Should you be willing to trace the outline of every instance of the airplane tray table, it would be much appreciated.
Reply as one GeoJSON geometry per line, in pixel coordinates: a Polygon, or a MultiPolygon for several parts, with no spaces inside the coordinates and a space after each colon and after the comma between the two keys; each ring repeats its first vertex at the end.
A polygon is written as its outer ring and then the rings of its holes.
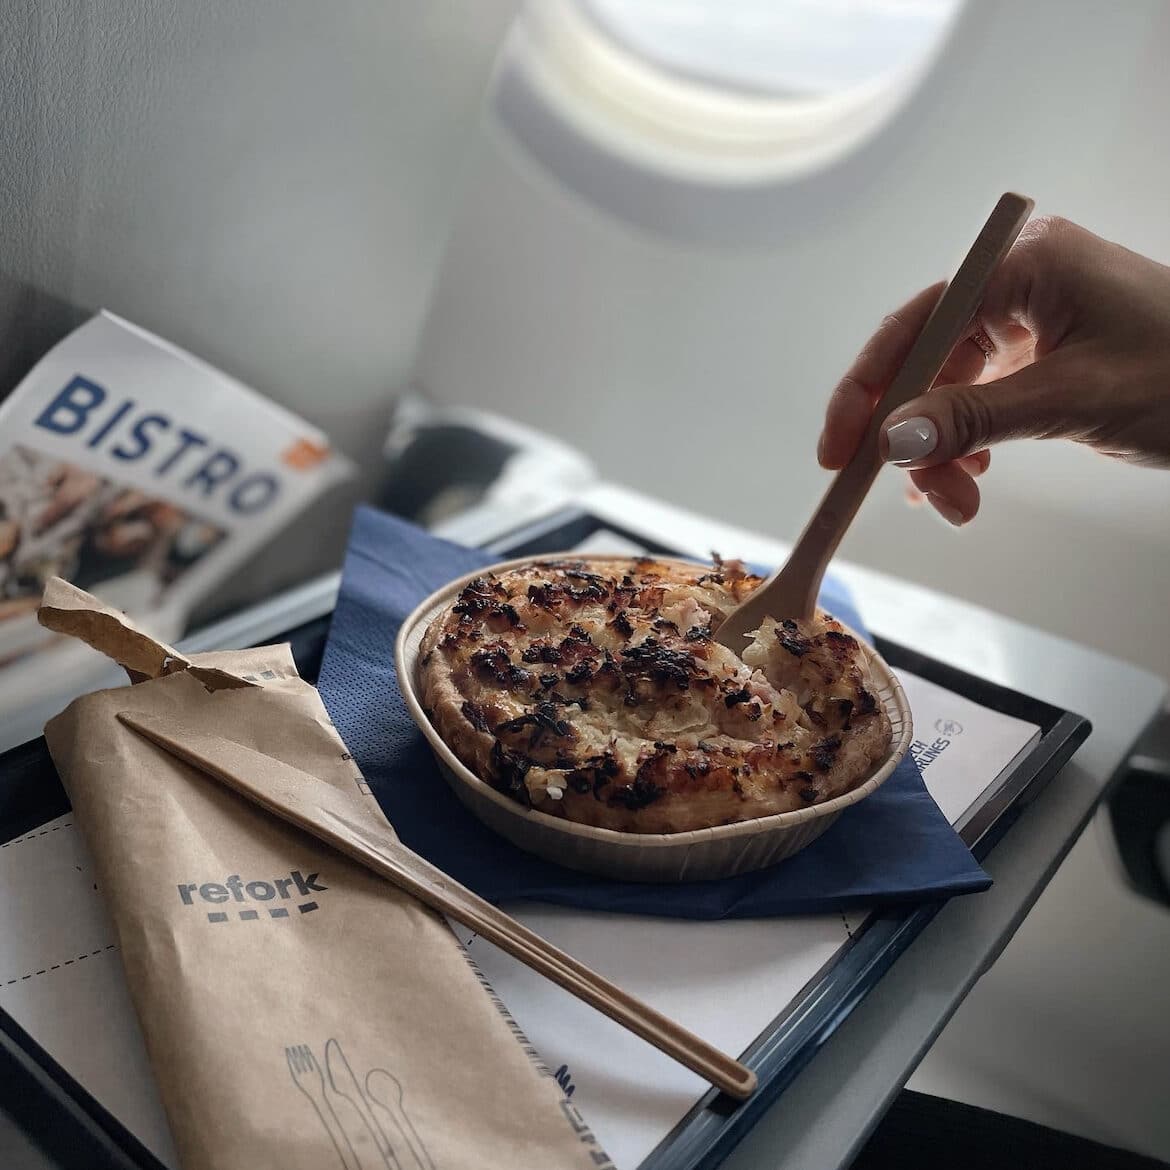
{"type": "MultiPolygon", "coordinates": [[[[850,941],[760,1032],[741,1056],[758,1073],[760,1088],[750,1101],[738,1105],[710,1091],[639,1163],[640,1170],[706,1170],[717,1165],[779,1097],[827,1039],[937,913],[941,902],[868,913],[850,932],[850,941]]],[[[1089,734],[1089,723],[1078,715],[976,677],[878,637],[877,648],[895,670],[909,672],[985,708],[1037,725],[1040,734],[957,823],[958,832],[981,861],[1089,734]]],[[[157,1168],[163,1164],[7,1012],[0,997],[0,1107],[19,1100],[22,1122],[38,1133],[68,1134],[68,1148],[77,1154],[76,1166],[117,1165],[157,1168]]],[[[0,755],[0,847],[31,835],[70,808],[41,738],[0,755]]],[[[604,526],[596,518],[579,511],[563,512],[492,543],[491,550],[505,556],[536,554],[576,547],[604,526]]],[[[314,682],[329,629],[328,603],[314,616],[274,636],[272,605],[266,606],[257,642],[290,641],[301,675],[314,682]]],[[[671,555],[673,551],[649,537],[605,523],[605,531],[654,553],[671,555]]]]}

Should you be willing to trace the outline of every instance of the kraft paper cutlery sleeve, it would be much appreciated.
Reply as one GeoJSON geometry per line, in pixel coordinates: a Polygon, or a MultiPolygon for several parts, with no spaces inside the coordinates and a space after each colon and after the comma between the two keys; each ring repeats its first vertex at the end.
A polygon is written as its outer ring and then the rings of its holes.
{"type": "MultiPolygon", "coordinates": [[[[524,1166],[593,1170],[611,1165],[551,1074],[531,1061],[483,987],[448,925],[414,899],[165,752],[118,721],[118,714],[181,715],[183,723],[295,765],[324,782],[353,791],[360,779],[314,688],[299,678],[287,646],[207,654],[189,658],[137,631],[123,616],[61,580],[47,586],[40,619],[51,628],[80,638],[126,666],[136,684],[80,697],[45,727],[49,747],[95,860],[98,885],[113,917],[125,972],[184,1170],[320,1170],[407,1165],[493,1170],[524,1166]],[[363,1088],[396,1085],[393,1100],[369,1102],[363,1088]],[[329,1083],[340,1066],[347,1075],[339,1093],[329,1083]]],[[[384,817],[371,797],[368,816],[384,828],[384,817]]]]}

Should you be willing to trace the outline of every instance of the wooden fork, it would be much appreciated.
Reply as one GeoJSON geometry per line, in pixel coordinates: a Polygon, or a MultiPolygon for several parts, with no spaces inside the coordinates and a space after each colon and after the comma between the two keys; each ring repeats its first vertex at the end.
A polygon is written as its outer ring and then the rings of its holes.
{"type": "Polygon", "coordinates": [[[928,390],[954,347],[964,336],[984,296],[987,283],[1015,241],[1032,211],[1033,200],[1008,192],[1000,198],[953,279],[948,284],[898,372],[876,406],[864,436],[853,458],[837,475],[792,550],[785,564],[731,612],[714,633],[714,640],[738,653],[743,649],[743,637],[760,626],[765,618],[811,618],[825,570],[882,466],[878,440],[886,418],[893,410],[928,390]]]}
{"type": "Polygon", "coordinates": [[[392,834],[371,829],[366,805],[355,797],[285,763],[243,745],[183,727],[169,718],[122,712],[117,719],[166,751],[217,779],[254,802],[361,863],[432,908],[458,921],[667,1054],[730,1096],[745,1100],[756,1089],[757,1077],[753,1071],[583,965],[465,887],[396,840],[392,834]]]}

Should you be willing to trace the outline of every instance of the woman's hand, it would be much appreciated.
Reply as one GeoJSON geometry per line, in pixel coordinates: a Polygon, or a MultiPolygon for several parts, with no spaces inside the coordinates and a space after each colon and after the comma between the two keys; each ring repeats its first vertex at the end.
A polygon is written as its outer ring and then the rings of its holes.
{"type": "MultiPolygon", "coordinates": [[[[974,517],[980,502],[975,478],[988,469],[991,445],[1012,438],[1064,438],[1083,443],[1107,455],[1142,465],[1170,468],[1170,269],[1104,240],[1067,221],[1051,218],[1032,220],[994,276],[968,338],[954,349],[931,391],[892,412],[879,439],[883,458],[909,470],[915,488],[950,522],[959,526],[974,517]]],[[[817,456],[823,467],[836,470],[849,461],[865,430],[874,406],[895,374],[943,289],[935,284],[886,318],[831,396],[817,456]]]]}

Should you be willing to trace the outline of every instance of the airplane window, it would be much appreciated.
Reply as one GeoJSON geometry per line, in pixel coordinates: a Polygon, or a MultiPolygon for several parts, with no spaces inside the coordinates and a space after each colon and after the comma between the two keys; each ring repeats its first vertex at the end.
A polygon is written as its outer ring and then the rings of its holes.
{"type": "Polygon", "coordinates": [[[698,220],[719,212],[702,205],[702,190],[755,187],[793,180],[825,169],[879,130],[908,98],[938,55],[963,6],[962,0],[531,0],[512,27],[495,74],[493,106],[501,122],[533,156],[578,194],[637,220],[660,218],[665,199],[672,212],[698,220]],[[686,187],[701,194],[688,210],[686,187]],[[666,193],[663,182],[683,185],[666,193]]]}

